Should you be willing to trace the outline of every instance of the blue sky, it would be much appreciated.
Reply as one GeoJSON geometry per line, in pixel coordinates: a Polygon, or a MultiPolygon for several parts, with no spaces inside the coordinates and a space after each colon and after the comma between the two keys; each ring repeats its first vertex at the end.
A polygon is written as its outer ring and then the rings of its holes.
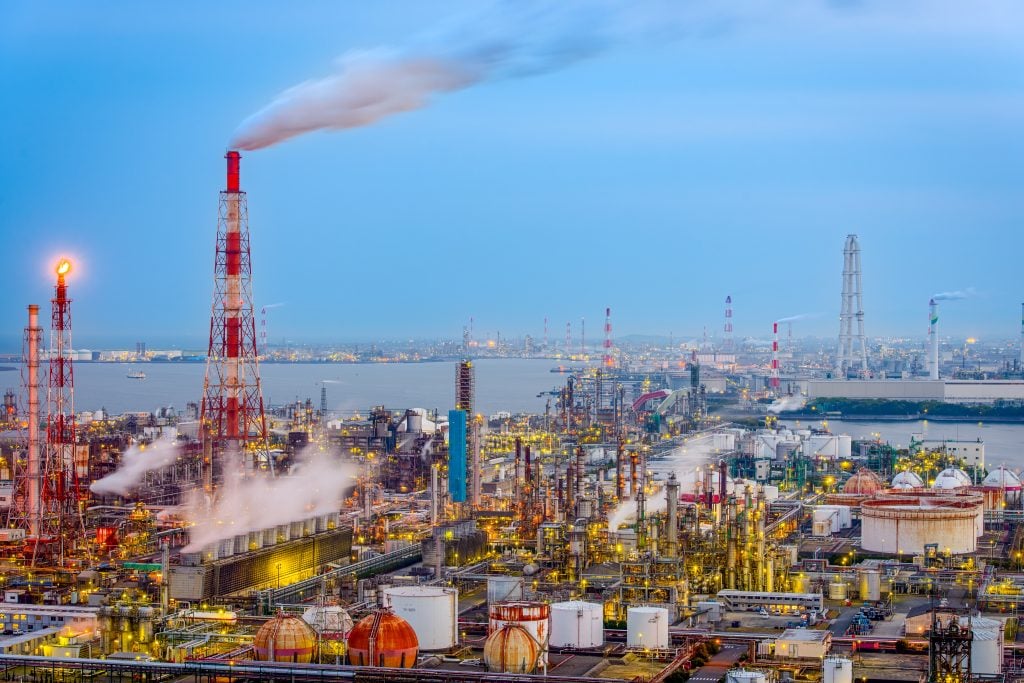
{"type": "MultiPolygon", "coordinates": [[[[248,191],[256,304],[286,303],[270,312],[270,337],[310,341],[457,336],[471,314],[480,332],[539,336],[545,315],[555,337],[583,317],[596,340],[606,304],[612,306],[617,334],[713,335],[721,328],[724,297],[733,294],[737,336],[767,337],[772,319],[804,312],[820,316],[794,325],[794,334],[836,335],[844,235],[860,235],[867,333],[923,336],[931,293],[973,287],[977,296],[943,307],[944,334],[1015,337],[1024,287],[1020,271],[1024,240],[1024,8],[1013,2],[796,2],[689,3],[658,35],[623,30],[588,59],[533,77],[496,79],[436,98],[430,106],[353,130],[311,133],[243,156],[242,185],[248,191]]],[[[223,187],[223,155],[235,126],[291,85],[329,74],[337,56],[351,50],[404,46],[473,3],[376,2],[69,3],[7,2],[0,6],[0,141],[0,222],[5,274],[0,306],[0,349],[17,350],[27,302],[48,302],[56,256],[71,254],[76,347],[133,344],[202,346],[208,329],[218,191],[223,187]]],[[[671,6],[618,4],[613,25],[629,24],[631,6],[646,20],[671,6]]]]}

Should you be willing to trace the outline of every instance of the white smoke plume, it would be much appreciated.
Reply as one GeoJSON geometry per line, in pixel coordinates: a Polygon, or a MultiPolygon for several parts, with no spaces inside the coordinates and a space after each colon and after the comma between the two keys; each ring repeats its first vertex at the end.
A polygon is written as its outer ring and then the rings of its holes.
{"type": "MultiPolygon", "coordinates": [[[[193,525],[190,529],[190,544],[184,551],[197,552],[207,545],[240,534],[302,520],[315,516],[339,511],[344,490],[354,485],[358,470],[355,464],[339,462],[334,456],[327,456],[311,445],[299,455],[290,475],[277,477],[258,475],[244,477],[240,474],[226,478],[211,504],[201,491],[194,491],[185,506],[185,518],[193,525]]],[[[238,468],[231,466],[228,471],[238,472],[238,468]]]]}
{"type": "Polygon", "coordinates": [[[766,410],[770,413],[777,414],[786,411],[798,410],[806,405],[806,400],[798,396],[784,396],[774,401],[766,410]]]}
{"type": "Polygon", "coordinates": [[[434,96],[460,90],[485,81],[545,74],[600,53],[610,46],[631,38],[662,41],[676,37],[684,24],[691,31],[721,31],[719,12],[704,6],[695,11],[663,2],[629,3],[618,0],[539,2],[535,0],[509,0],[488,4],[469,15],[453,20],[402,49],[384,48],[343,54],[336,62],[333,74],[306,81],[283,92],[239,125],[230,144],[233,149],[256,150],[311,131],[349,129],[369,125],[389,116],[427,106],[434,96]]]}
{"type": "Polygon", "coordinates": [[[815,318],[821,315],[818,313],[803,313],[795,315],[781,318],[776,321],[778,323],[786,323],[815,318]]]}
{"type": "Polygon", "coordinates": [[[973,287],[970,287],[965,290],[960,290],[945,292],[934,294],[931,298],[937,301],[946,300],[959,300],[972,297],[977,293],[973,287]]]}
{"type": "Polygon", "coordinates": [[[92,492],[100,495],[111,494],[126,496],[141,483],[146,473],[168,466],[174,462],[177,456],[177,448],[173,438],[165,437],[147,446],[142,444],[132,446],[123,453],[118,469],[113,473],[94,482],[89,486],[92,492]]]}
{"type": "MultiPolygon", "coordinates": [[[[714,435],[707,435],[688,440],[684,445],[671,451],[665,459],[649,462],[647,468],[649,477],[658,472],[664,474],[664,480],[673,473],[680,482],[690,481],[696,468],[712,460],[714,455],[714,435]]],[[[629,521],[636,519],[636,500],[622,501],[609,515],[608,522],[609,532],[614,532],[629,521]]],[[[665,511],[668,506],[663,486],[664,481],[659,481],[655,492],[648,495],[644,505],[648,515],[665,511]]]]}

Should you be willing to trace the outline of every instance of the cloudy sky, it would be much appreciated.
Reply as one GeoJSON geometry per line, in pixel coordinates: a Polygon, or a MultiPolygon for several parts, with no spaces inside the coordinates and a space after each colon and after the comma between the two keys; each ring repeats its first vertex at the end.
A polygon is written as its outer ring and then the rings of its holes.
{"type": "Polygon", "coordinates": [[[944,333],[992,338],[1016,336],[1024,285],[1024,5],[1008,0],[624,2],[546,5],[408,1],[372,3],[172,2],[6,2],[0,5],[0,231],[5,275],[0,296],[0,350],[17,350],[27,302],[48,302],[56,257],[71,254],[76,347],[135,343],[202,346],[208,331],[218,194],[227,146],[270,130],[327,127],[243,153],[242,186],[248,190],[256,304],[285,303],[270,312],[270,337],[310,341],[456,336],[472,314],[481,333],[540,335],[544,316],[559,333],[585,316],[596,340],[605,306],[612,306],[617,333],[695,335],[720,330],[724,297],[733,294],[736,335],[766,337],[773,318],[811,312],[793,334],[836,335],[844,236],[860,235],[867,333],[922,336],[931,293],[972,288],[973,297],[943,306],[944,333]]]}

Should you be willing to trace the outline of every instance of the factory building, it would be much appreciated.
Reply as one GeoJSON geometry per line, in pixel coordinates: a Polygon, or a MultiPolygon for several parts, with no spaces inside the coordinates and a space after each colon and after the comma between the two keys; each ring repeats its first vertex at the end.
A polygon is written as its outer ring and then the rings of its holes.
{"type": "Polygon", "coordinates": [[[1002,400],[1024,400],[1024,380],[946,380],[912,379],[835,380],[827,379],[809,379],[807,383],[807,397],[812,400],[822,398],[876,399],[919,401],[942,401],[954,403],[992,403],[1002,400]]]}

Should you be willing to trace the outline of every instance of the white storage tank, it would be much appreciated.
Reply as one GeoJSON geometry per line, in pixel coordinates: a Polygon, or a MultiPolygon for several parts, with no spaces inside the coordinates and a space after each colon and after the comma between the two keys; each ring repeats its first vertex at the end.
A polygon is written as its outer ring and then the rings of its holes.
{"type": "Polygon", "coordinates": [[[859,596],[861,600],[868,601],[879,601],[881,598],[881,574],[879,570],[875,569],[866,569],[860,571],[859,580],[859,596]]]}
{"type": "Polygon", "coordinates": [[[971,674],[998,675],[1002,673],[1004,634],[1004,625],[1001,620],[981,617],[973,617],[970,621],[973,637],[971,649],[971,674]]]}
{"type": "Polygon", "coordinates": [[[523,578],[518,576],[489,576],[487,579],[487,605],[503,602],[516,601],[522,600],[523,596],[523,578]]]}
{"type": "Polygon", "coordinates": [[[581,649],[601,647],[604,643],[603,608],[601,604],[582,601],[569,601],[551,604],[551,622],[550,643],[551,647],[569,647],[581,649]]]}
{"type": "Polygon", "coordinates": [[[630,607],[627,611],[627,648],[665,649],[669,648],[669,612],[667,608],[651,607],[630,607]]]}
{"type": "Polygon", "coordinates": [[[847,599],[847,586],[845,582],[841,581],[834,581],[829,584],[829,599],[836,600],[843,600],[847,599]]]}
{"type": "Polygon", "coordinates": [[[852,661],[842,657],[832,656],[828,656],[824,658],[823,667],[823,683],[853,683],[852,661]]]}
{"type": "Polygon", "coordinates": [[[383,606],[391,608],[394,613],[409,623],[416,634],[421,650],[448,650],[457,644],[458,590],[453,588],[419,586],[390,587],[384,590],[383,606]]]}
{"type": "Polygon", "coordinates": [[[751,670],[739,669],[735,669],[727,672],[726,679],[726,683],[767,683],[767,679],[764,672],[751,670]]]}

